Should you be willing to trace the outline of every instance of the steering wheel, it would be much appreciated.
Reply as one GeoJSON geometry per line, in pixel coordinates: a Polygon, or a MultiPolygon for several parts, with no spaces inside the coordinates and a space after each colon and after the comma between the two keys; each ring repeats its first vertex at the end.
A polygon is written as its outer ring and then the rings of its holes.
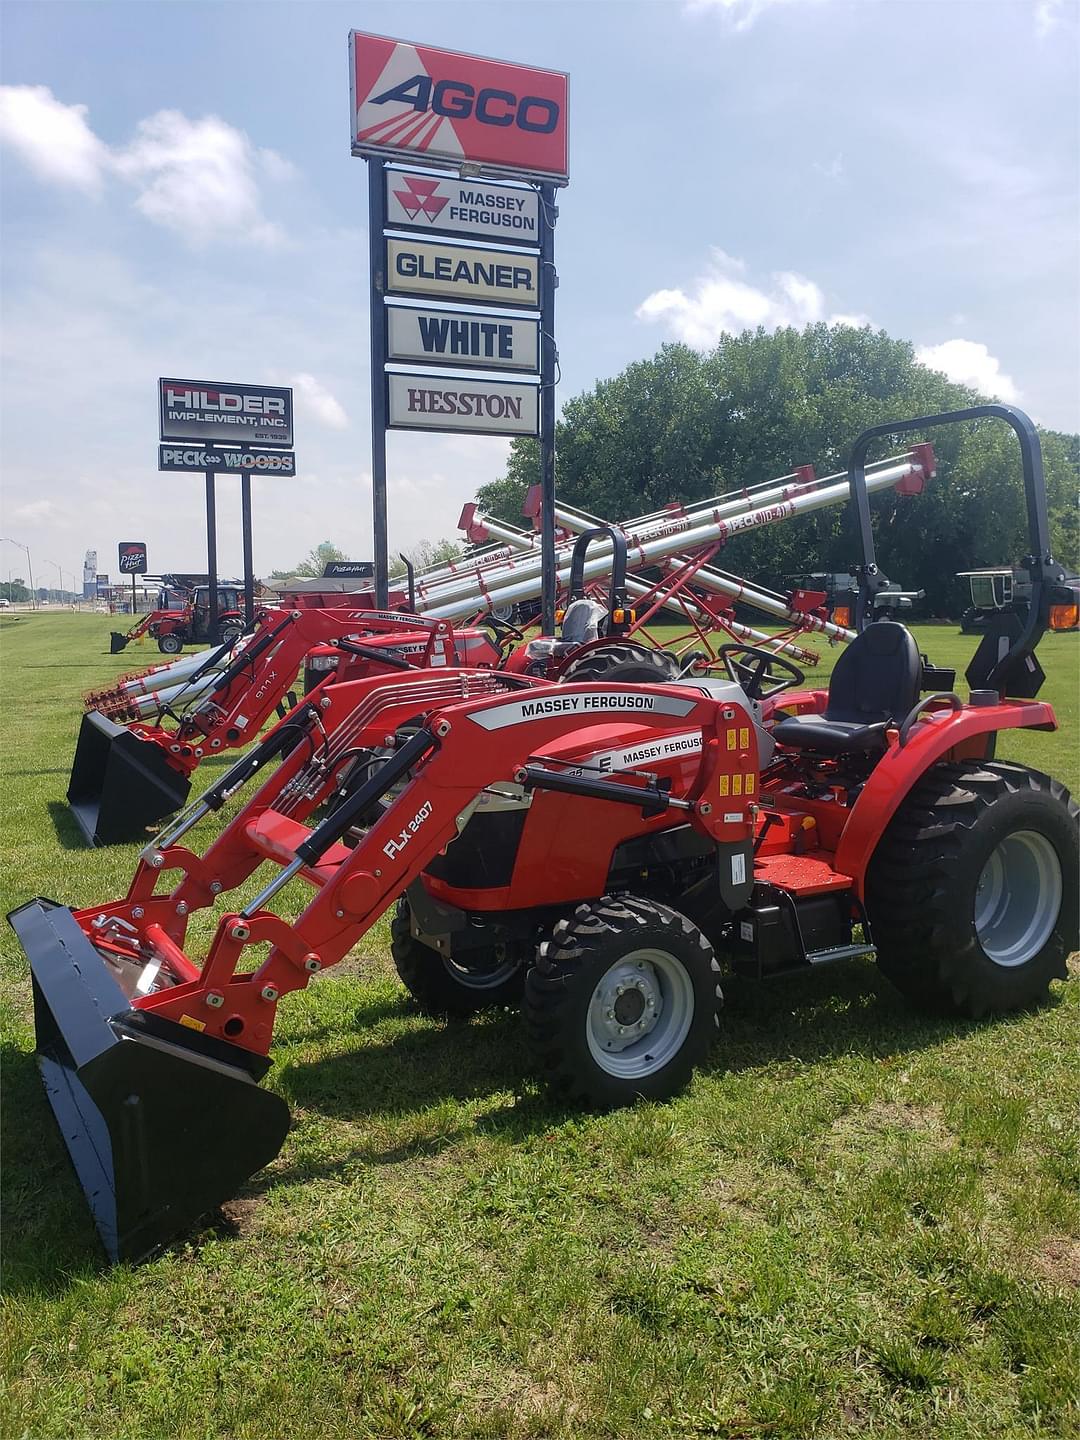
{"type": "Polygon", "coordinates": [[[805,675],[803,671],[771,650],[756,646],[729,644],[719,648],[718,653],[730,679],[741,686],[748,700],[760,701],[805,682],[805,675]]]}
{"type": "Polygon", "coordinates": [[[488,627],[495,633],[496,639],[503,644],[508,637],[520,641],[525,639],[524,633],[510,622],[489,611],[480,619],[480,624],[488,627]]]}

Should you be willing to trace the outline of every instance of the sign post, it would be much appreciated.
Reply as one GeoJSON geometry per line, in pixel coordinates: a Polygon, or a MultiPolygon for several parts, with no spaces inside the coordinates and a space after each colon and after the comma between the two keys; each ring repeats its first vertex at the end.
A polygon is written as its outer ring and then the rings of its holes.
{"type": "Polygon", "coordinates": [[[293,441],[293,405],[291,388],[160,378],[159,383],[160,439],[158,465],[160,471],[204,474],[205,482],[209,625],[211,637],[216,636],[219,620],[215,480],[217,473],[239,473],[241,480],[241,505],[246,625],[254,624],[254,583],[250,477],[253,472],[295,475],[295,455],[291,448],[293,441]]]}
{"type": "Polygon", "coordinates": [[[349,36],[352,154],[368,161],[373,527],[377,605],[388,600],[386,429],[390,428],[541,437],[543,631],[554,634],[556,589],[555,540],[555,387],[558,363],[554,334],[556,187],[568,184],[567,75],[354,31],[349,36]],[[485,371],[484,378],[447,372],[485,371]]]}

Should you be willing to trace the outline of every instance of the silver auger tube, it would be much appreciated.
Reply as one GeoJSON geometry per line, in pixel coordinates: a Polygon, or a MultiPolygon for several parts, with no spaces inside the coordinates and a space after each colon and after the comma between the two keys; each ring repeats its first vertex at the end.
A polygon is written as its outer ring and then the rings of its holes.
{"type": "MultiPolygon", "coordinates": [[[[710,502],[641,532],[626,533],[630,566],[650,564],[663,557],[696,548],[741,532],[846,501],[849,496],[846,475],[801,484],[769,483],[755,493],[741,492],[716,504],[710,502]]],[[[418,600],[419,611],[442,618],[455,618],[471,613],[486,598],[499,605],[536,597],[540,589],[517,590],[523,580],[535,578],[539,586],[540,558],[533,552],[482,573],[474,570],[418,600]]],[[[866,475],[869,492],[891,487],[923,469],[916,460],[905,458],[882,465],[866,475]]],[[[610,568],[611,543],[599,536],[586,563],[586,578],[593,578],[610,568]]],[[[485,514],[481,520],[491,533],[512,543],[513,530],[485,514]]],[[[568,576],[572,544],[566,542],[557,548],[556,561],[560,577],[568,576]]]]}
{"type": "MultiPolygon", "coordinates": [[[[847,501],[849,491],[846,477],[836,483],[724,519],[715,519],[695,529],[632,544],[630,551],[632,565],[649,565],[688,550],[700,548],[717,540],[727,540],[744,531],[759,528],[847,501]]],[[[510,573],[505,584],[496,584],[497,576],[489,576],[477,595],[476,589],[459,599],[437,603],[417,603],[422,613],[436,618],[457,619],[473,613],[487,600],[494,604],[509,604],[537,598],[540,593],[539,569],[525,562],[519,574],[510,573]]],[[[886,489],[923,470],[918,462],[911,460],[879,469],[866,477],[868,493],[886,489]]],[[[610,571],[611,550],[600,542],[591,550],[585,562],[583,579],[594,579],[610,571]]],[[[792,618],[780,601],[757,592],[769,603],[761,608],[788,621],[792,618]]],[[[717,580],[713,582],[719,593],[731,594],[755,604],[731,582],[717,580]]],[[[558,579],[565,584],[569,577],[569,556],[557,557],[558,579]]],[[[824,629],[828,621],[806,627],[824,629]]],[[[839,634],[835,638],[850,638],[839,634]]]]}

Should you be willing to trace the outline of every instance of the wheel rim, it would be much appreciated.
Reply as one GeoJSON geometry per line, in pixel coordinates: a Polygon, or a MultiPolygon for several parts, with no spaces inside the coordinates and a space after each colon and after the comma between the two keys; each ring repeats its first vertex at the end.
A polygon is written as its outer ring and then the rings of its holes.
{"type": "Polygon", "coordinates": [[[520,967],[521,960],[507,945],[498,944],[490,951],[476,951],[477,964],[472,967],[456,962],[451,955],[442,955],[443,964],[447,972],[459,985],[471,990],[488,990],[496,988],[510,979],[520,967]],[[484,957],[490,957],[487,964],[483,964],[484,957]]]}
{"type": "Polygon", "coordinates": [[[1042,950],[1056,926],[1062,901],[1063,883],[1060,860],[1050,840],[1039,832],[1024,830],[1007,835],[991,853],[980,875],[975,896],[974,917],[976,933],[984,953],[997,965],[1010,968],[1026,963],[1042,950]]]}
{"type": "Polygon", "coordinates": [[[587,1039],[590,1053],[600,1068],[613,1077],[633,1079],[651,1075],[666,1066],[679,1051],[691,1027],[694,1013],[694,994],[692,982],[684,966],[670,952],[649,948],[630,952],[607,970],[593,991],[587,1014],[587,1039]]]}

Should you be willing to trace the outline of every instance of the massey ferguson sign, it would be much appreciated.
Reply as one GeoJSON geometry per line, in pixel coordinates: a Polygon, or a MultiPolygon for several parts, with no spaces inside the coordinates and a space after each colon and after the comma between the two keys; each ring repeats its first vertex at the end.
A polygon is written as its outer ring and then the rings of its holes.
{"type": "Polygon", "coordinates": [[[205,442],[213,445],[275,444],[289,447],[293,442],[292,390],[287,388],[220,383],[161,378],[159,382],[160,439],[164,441],[205,442]]]}
{"type": "Polygon", "coordinates": [[[349,38],[353,156],[421,159],[440,165],[479,167],[488,172],[518,175],[561,184],[568,182],[567,113],[567,75],[353,31],[349,38]]]}
{"type": "Polygon", "coordinates": [[[468,180],[462,180],[389,170],[386,175],[387,189],[386,199],[388,224],[396,228],[434,231],[443,234],[484,237],[503,243],[521,243],[537,246],[539,237],[539,197],[534,190],[468,180]]]}

